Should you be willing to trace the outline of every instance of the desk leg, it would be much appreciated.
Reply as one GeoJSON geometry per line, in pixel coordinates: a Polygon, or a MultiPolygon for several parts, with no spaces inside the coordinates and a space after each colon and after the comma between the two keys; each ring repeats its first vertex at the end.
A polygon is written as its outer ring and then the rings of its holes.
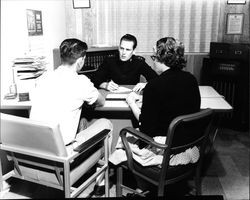
{"type": "Polygon", "coordinates": [[[130,127],[132,127],[132,121],[129,119],[110,119],[111,123],[112,121],[113,127],[113,140],[111,148],[111,152],[114,152],[119,136],[119,134],[121,130],[122,129],[129,126],[130,127]]]}
{"type": "Polygon", "coordinates": [[[3,199],[5,194],[9,191],[9,189],[8,191],[9,187],[8,183],[4,180],[3,173],[2,162],[3,164],[2,160],[3,161],[1,157],[0,159],[0,199],[3,199]]]}
{"type": "Polygon", "coordinates": [[[119,136],[120,130],[126,127],[133,127],[133,125],[137,126],[136,125],[135,119],[132,112],[122,111],[94,111],[90,109],[86,108],[83,108],[81,116],[81,118],[86,118],[88,122],[89,121],[93,121],[97,119],[104,118],[109,119],[113,125],[113,139],[111,147],[111,153],[114,152],[119,136]]]}
{"type": "MultiPolygon", "coordinates": [[[[2,160],[0,157],[0,192],[4,191],[3,190],[3,178],[2,169],[2,165],[1,160],[2,160]]],[[[0,194],[0,196],[1,196],[1,195],[0,194]]]]}
{"type": "Polygon", "coordinates": [[[210,126],[209,133],[209,137],[208,144],[207,148],[205,152],[207,153],[205,154],[210,153],[212,152],[210,151],[213,151],[214,146],[213,146],[217,135],[219,131],[219,128],[221,119],[220,114],[214,114],[212,121],[211,128],[210,126]]]}

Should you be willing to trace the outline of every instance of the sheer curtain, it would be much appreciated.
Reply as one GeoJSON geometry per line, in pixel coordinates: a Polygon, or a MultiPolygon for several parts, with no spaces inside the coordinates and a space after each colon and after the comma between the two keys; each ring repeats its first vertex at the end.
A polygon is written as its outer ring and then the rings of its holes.
{"type": "Polygon", "coordinates": [[[162,37],[169,36],[175,37],[184,42],[186,48],[185,52],[209,52],[209,46],[211,41],[217,41],[219,25],[220,9],[220,0],[140,0],[98,0],[92,1],[95,8],[95,12],[92,16],[95,29],[92,36],[93,40],[92,43],[103,45],[118,45],[121,36],[127,33],[134,34],[138,40],[138,45],[137,52],[151,52],[154,45],[157,40],[162,37]]]}

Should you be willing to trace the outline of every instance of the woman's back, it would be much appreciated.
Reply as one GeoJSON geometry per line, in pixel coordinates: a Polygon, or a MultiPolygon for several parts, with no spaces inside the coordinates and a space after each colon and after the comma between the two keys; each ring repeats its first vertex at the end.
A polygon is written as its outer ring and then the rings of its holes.
{"type": "Polygon", "coordinates": [[[169,69],[164,72],[157,78],[153,80],[148,83],[144,90],[143,97],[143,102],[140,119],[141,125],[140,130],[151,136],[155,136],[160,135],[166,136],[167,130],[170,123],[174,118],[180,115],[188,114],[196,112],[200,110],[200,95],[199,91],[198,84],[194,76],[188,72],[185,72],[179,69],[169,69]]]}

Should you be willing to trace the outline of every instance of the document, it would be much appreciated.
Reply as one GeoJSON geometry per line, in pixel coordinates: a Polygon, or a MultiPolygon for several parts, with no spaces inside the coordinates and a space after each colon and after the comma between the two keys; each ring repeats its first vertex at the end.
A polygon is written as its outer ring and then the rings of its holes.
{"type": "Polygon", "coordinates": [[[125,100],[127,98],[128,94],[126,93],[124,94],[123,92],[122,94],[116,93],[111,93],[113,94],[109,94],[106,96],[106,100],[125,100]]]}
{"type": "Polygon", "coordinates": [[[132,90],[123,86],[118,86],[120,87],[116,90],[111,92],[116,93],[125,93],[132,92],[132,90]]]}
{"type": "Polygon", "coordinates": [[[124,101],[105,101],[104,107],[109,107],[118,108],[116,107],[120,108],[118,107],[127,108],[128,106],[128,104],[124,101]]]}

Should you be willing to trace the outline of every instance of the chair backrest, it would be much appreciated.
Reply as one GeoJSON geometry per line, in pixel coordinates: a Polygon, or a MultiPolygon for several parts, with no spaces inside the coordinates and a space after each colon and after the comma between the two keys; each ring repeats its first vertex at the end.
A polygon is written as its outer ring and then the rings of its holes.
{"type": "Polygon", "coordinates": [[[191,114],[185,115],[180,116],[175,118],[171,123],[168,130],[166,144],[170,147],[169,152],[167,152],[168,156],[172,154],[176,154],[182,152],[186,151],[185,150],[194,146],[200,147],[203,145],[204,141],[208,136],[209,133],[208,130],[212,117],[213,112],[211,109],[207,109],[202,111],[191,114]]]}
{"type": "Polygon", "coordinates": [[[26,118],[0,113],[1,119],[1,133],[0,142],[5,145],[8,145],[13,147],[22,148],[23,150],[27,150],[31,152],[43,153],[47,155],[60,156],[67,157],[67,152],[58,125],[53,125],[49,123],[40,122],[36,121],[26,118]]]}

